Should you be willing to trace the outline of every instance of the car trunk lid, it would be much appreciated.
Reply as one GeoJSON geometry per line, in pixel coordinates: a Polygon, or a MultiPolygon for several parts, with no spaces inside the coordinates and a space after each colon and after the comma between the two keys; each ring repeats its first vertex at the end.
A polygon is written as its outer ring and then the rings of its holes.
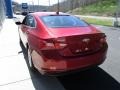
{"type": "MultiPolygon", "coordinates": [[[[68,36],[64,37],[64,39],[61,39],[61,42],[58,42],[54,41],[57,43],[57,47],[60,47],[60,45],[63,46],[62,48],[57,51],[59,52],[61,56],[73,56],[84,55],[93,53],[101,49],[102,45],[102,43],[100,41],[103,36],[103,34],[101,33],[97,33],[95,34],[88,34],[82,35],[68,36]]],[[[57,40],[59,40],[58,38],[57,40]]]]}

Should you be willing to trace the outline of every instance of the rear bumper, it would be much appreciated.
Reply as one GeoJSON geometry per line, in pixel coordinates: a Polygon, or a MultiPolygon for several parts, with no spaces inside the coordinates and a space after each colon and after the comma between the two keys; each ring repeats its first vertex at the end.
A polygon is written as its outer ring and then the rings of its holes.
{"type": "Polygon", "coordinates": [[[104,48],[98,52],[90,55],[75,57],[71,58],[67,58],[63,57],[62,59],[55,60],[57,59],[50,59],[44,58],[45,61],[43,61],[44,63],[42,67],[41,68],[43,74],[52,75],[60,74],[63,73],[67,73],[72,71],[81,70],[95,66],[99,65],[105,61],[108,47],[108,45],[106,45],[105,48],[104,48]]]}

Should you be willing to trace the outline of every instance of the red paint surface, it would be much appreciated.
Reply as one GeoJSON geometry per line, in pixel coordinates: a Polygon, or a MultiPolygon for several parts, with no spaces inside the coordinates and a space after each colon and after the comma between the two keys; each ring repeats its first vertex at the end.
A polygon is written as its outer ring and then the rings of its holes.
{"type": "Polygon", "coordinates": [[[105,59],[106,57],[107,47],[108,49],[107,43],[105,40],[105,34],[101,32],[94,27],[89,25],[90,26],[85,27],[81,27],[55,28],[50,28],[45,25],[44,24],[40,19],[39,17],[41,16],[55,14],[54,12],[52,13],[48,12],[50,13],[38,13],[30,14],[35,18],[36,24],[37,22],[36,28],[27,27],[26,28],[24,24],[21,28],[23,32],[22,36],[20,35],[24,44],[24,45],[28,44],[31,50],[35,52],[32,52],[33,61],[34,65],[40,72],[44,73],[48,72],[48,73],[52,72],[53,74],[57,72],[61,73],[62,72],[66,72],[66,71],[79,69],[86,68],[90,66],[98,65],[102,63],[105,59]],[[28,38],[27,39],[27,43],[23,41],[24,37],[28,38]],[[84,39],[90,39],[90,41],[86,42],[84,42],[84,39]],[[101,41],[102,38],[102,43],[101,41]]]}

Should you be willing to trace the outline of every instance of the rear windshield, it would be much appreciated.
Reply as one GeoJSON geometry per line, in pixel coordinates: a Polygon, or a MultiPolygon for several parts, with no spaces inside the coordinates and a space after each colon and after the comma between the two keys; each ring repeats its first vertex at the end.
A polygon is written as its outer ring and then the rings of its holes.
{"type": "Polygon", "coordinates": [[[46,26],[47,25],[49,27],[55,28],[64,27],[84,27],[88,26],[88,24],[78,18],[74,16],[64,15],[58,15],[54,16],[44,16],[40,17],[46,26]]]}

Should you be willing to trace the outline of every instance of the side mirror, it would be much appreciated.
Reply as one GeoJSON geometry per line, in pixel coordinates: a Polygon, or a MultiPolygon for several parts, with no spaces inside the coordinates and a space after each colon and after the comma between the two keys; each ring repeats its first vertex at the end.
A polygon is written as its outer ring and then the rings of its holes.
{"type": "Polygon", "coordinates": [[[19,25],[23,24],[19,21],[14,23],[17,25],[19,25]]]}

